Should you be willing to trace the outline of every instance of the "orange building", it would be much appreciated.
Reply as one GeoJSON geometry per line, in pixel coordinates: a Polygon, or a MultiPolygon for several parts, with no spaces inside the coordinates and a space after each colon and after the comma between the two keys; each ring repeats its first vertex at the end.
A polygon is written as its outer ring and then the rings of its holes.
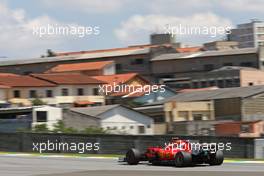
{"type": "Polygon", "coordinates": [[[249,137],[260,137],[263,133],[264,135],[264,121],[260,120],[256,120],[258,121],[237,122],[228,122],[220,123],[215,125],[215,131],[216,135],[221,136],[230,136],[249,137]]]}
{"type": "Polygon", "coordinates": [[[60,64],[52,68],[45,72],[46,73],[76,73],[88,75],[92,76],[99,75],[108,75],[115,74],[115,66],[114,61],[103,61],[99,62],[88,62],[82,63],[64,64],[60,64]]]}

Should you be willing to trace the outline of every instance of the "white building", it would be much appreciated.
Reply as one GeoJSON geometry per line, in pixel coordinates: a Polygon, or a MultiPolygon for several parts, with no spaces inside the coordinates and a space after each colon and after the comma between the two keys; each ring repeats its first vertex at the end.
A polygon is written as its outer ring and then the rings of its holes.
{"type": "MultiPolygon", "coordinates": [[[[140,134],[145,135],[152,135],[153,133],[154,124],[153,119],[146,115],[121,105],[108,105],[104,106],[87,107],[83,108],[75,108],[69,109],[73,112],[75,112],[81,115],[86,115],[87,117],[87,121],[91,120],[88,118],[97,118],[101,127],[106,130],[107,130],[111,133],[120,134],[129,134],[136,135],[140,134]]],[[[77,119],[79,117],[76,117],[76,121],[77,119]]]]}
{"type": "Polygon", "coordinates": [[[35,107],[33,108],[32,117],[32,127],[36,126],[34,125],[46,124],[49,129],[52,130],[54,125],[55,124],[60,120],[62,120],[62,109],[57,107],[47,106],[41,106],[39,107],[35,107]]]}
{"type": "Polygon", "coordinates": [[[229,39],[233,41],[237,41],[239,45],[240,48],[257,47],[261,45],[264,45],[264,22],[259,20],[253,20],[249,23],[246,23],[237,25],[237,28],[231,30],[231,34],[229,35],[229,39]]]}

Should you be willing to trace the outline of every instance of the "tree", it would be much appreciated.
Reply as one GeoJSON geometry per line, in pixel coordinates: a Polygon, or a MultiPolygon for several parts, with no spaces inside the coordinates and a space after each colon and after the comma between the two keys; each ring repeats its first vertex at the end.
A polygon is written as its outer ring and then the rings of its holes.
{"type": "Polygon", "coordinates": [[[60,120],[55,124],[53,126],[53,132],[58,133],[62,133],[65,129],[65,125],[63,121],[61,120],[60,120]]]}
{"type": "Polygon", "coordinates": [[[45,102],[38,98],[36,98],[32,100],[31,103],[33,106],[37,106],[46,105],[46,102],[45,102]]]}
{"type": "Polygon", "coordinates": [[[45,133],[50,132],[46,124],[37,124],[39,125],[35,125],[33,129],[33,132],[45,133]]]}
{"type": "Polygon", "coordinates": [[[53,57],[57,55],[50,49],[47,49],[47,57],[53,57]]]}
{"type": "Polygon", "coordinates": [[[54,133],[78,133],[78,130],[71,127],[66,127],[63,121],[61,120],[60,120],[55,124],[53,125],[54,129],[53,130],[54,133]]]}

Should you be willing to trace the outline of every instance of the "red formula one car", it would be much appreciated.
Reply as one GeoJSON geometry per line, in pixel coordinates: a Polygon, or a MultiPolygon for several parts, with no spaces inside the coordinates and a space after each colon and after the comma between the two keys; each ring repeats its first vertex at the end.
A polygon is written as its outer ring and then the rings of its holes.
{"type": "Polygon", "coordinates": [[[148,147],[144,154],[137,149],[133,148],[127,151],[125,158],[122,160],[130,165],[135,165],[142,161],[147,161],[154,165],[174,165],[177,167],[182,167],[191,166],[199,164],[220,165],[222,164],[224,159],[222,151],[216,149],[204,150],[202,145],[195,143],[193,144],[186,140],[173,139],[167,144],[165,144],[165,147],[148,147]]]}

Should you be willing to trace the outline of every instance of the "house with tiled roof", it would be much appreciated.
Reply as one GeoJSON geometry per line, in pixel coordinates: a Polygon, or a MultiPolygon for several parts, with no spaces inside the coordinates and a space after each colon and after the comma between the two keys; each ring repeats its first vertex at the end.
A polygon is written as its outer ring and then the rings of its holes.
{"type": "Polygon", "coordinates": [[[37,91],[39,95],[40,96],[47,96],[49,92],[53,90],[56,85],[53,83],[35,78],[30,76],[20,75],[1,73],[0,74],[0,99],[5,102],[9,102],[15,104],[19,104],[30,105],[30,101],[28,101],[28,99],[37,97],[37,91]]]}
{"type": "Polygon", "coordinates": [[[92,76],[99,75],[108,75],[115,74],[115,66],[114,61],[101,61],[99,62],[90,62],[80,63],[64,64],[60,64],[46,71],[45,73],[68,73],[78,73],[92,76]]]}
{"type": "MultiPolygon", "coordinates": [[[[52,73],[54,74],[31,74],[30,76],[35,78],[49,82],[56,85],[54,92],[56,96],[56,103],[68,105],[66,104],[74,104],[77,106],[81,106],[94,105],[98,104],[100,105],[105,103],[105,99],[104,96],[100,95],[99,90],[99,85],[102,85],[106,83],[106,82],[99,80],[93,78],[89,76],[81,74],[68,74],[66,73],[62,74],[58,74],[52,73]]],[[[49,101],[48,97],[43,99],[44,101],[49,101]]]]}
{"type": "Polygon", "coordinates": [[[108,96],[108,103],[110,103],[110,104],[119,102],[120,98],[127,96],[131,94],[135,94],[134,90],[139,87],[143,87],[146,85],[152,84],[150,82],[138,74],[136,73],[127,73],[125,74],[103,75],[104,76],[93,76],[92,78],[105,82],[107,83],[104,86],[104,91],[103,93],[108,96]]]}
{"type": "Polygon", "coordinates": [[[92,78],[86,75],[76,74],[42,74],[22,75],[8,74],[4,73],[0,73],[0,100],[4,103],[8,103],[15,104],[25,106],[31,105],[31,101],[37,98],[41,99],[44,102],[51,105],[57,105],[61,106],[66,105],[73,106],[75,103],[77,106],[80,101],[82,106],[87,105],[105,104],[104,96],[98,95],[98,89],[99,85],[105,84],[105,82],[92,78]]]}

